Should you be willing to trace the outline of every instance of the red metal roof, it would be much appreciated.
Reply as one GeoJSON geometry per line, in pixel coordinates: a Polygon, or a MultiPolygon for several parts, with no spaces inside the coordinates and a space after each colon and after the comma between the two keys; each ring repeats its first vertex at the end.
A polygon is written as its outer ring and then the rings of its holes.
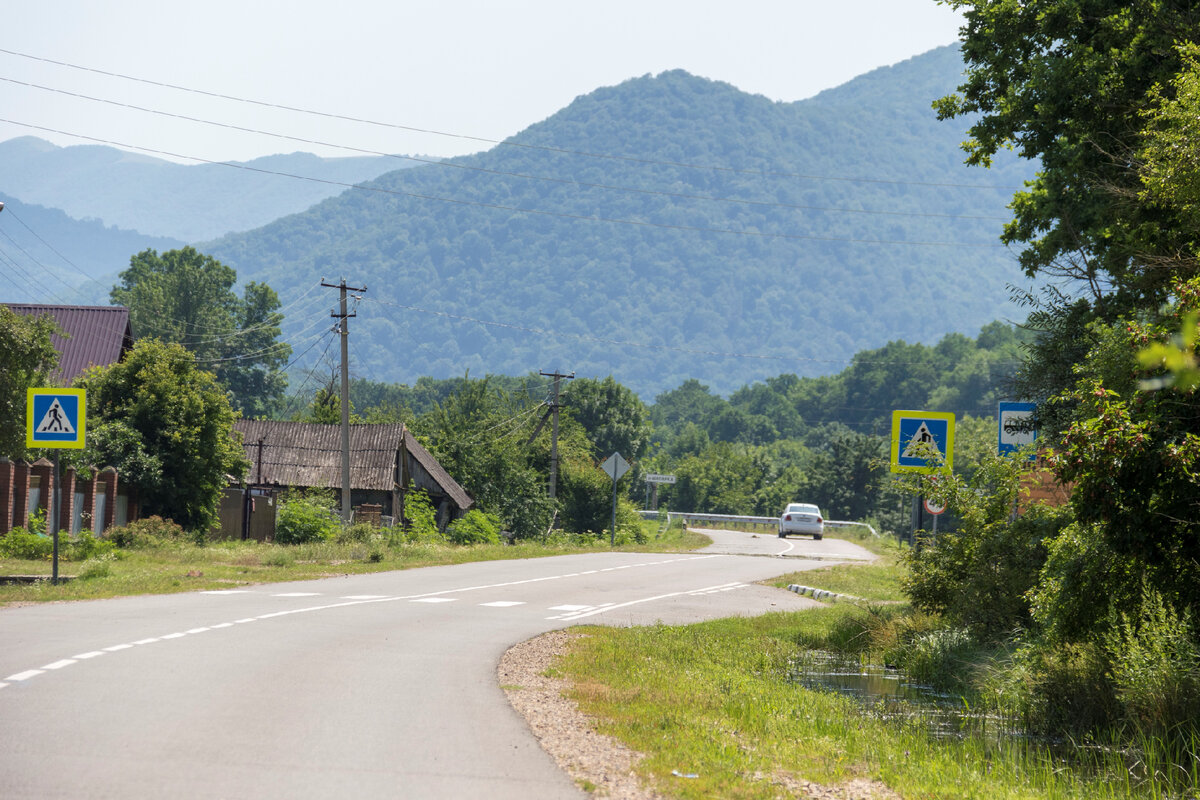
{"type": "Polygon", "coordinates": [[[52,380],[64,386],[69,385],[87,369],[93,366],[107,366],[118,361],[133,344],[128,308],[117,306],[71,306],[5,303],[13,312],[27,316],[51,316],[65,335],[53,334],[51,340],[60,355],[59,365],[51,376],[52,380]]]}

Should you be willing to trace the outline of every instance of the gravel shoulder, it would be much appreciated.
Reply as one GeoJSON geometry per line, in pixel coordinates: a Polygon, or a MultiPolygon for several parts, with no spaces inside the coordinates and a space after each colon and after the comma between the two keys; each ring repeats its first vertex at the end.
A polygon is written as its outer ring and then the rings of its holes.
{"type": "MultiPolygon", "coordinates": [[[[616,798],[620,800],[668,800],[668,796],[658,793],[639,779],[634,767],[642,756],[611,737],[598,733],[592,718],[582,712],[566,695],[571,685],[567,679],[547,676],[556,658],[566,652],[572,639],[581,635],[570,631],[553,631],[517,645],[503,655],[497,669],[498,681],[515,710],[523,716],[542,746],[581,788],[599,798],[616,798]]],[[[786,775],[756,776],[775,784],[779,798],[807,798],[811,800],[899,800],[899,796],[880,782],[860,779],[836,786],[823,786],[786,775]]]]}

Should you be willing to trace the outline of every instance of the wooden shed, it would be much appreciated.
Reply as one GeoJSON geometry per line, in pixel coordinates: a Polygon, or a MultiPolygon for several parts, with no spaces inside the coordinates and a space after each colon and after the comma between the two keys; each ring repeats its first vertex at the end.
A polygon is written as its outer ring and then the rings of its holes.
{"type": "MultiPolygon", "coordinates": [[[[350,426],[350,454],[351,508],[375,514],[399,520],[405,491],[419,489],[427,493],[437,513],[438,526],[442,528],[466,512],[474,501],[403,424],[361,424],[350,426]]],[[[250,464],[245,489],[248,497],[263,497],[288,488],[320,488],[333,490],[340,504],[341,470],[341,434],[339,425],[259,420],[237,420],[233,429],[241,435],[245,455],[250,464]]],[[[228,535],[229,523],[222,521],[228,535]]]]}

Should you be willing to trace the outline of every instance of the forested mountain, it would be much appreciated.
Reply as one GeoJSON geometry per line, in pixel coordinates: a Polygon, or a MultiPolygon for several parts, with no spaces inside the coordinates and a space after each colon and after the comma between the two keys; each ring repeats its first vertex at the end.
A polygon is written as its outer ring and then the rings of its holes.
{"type": "Polygon", "coordinates": [[[163,237],[155,237],[107,225],[96,219],[78,220],[57,209],[27,204],[0,192],[0,201],[6,204],[0,216],[0,244],[4,257],[6,283],[0,284],[0,296],[9,301],[51,303],[106,304],[114,273],[128,266],[131,254],[150,248],[162,250],[182,247],[183,241],[163,237]]]}
{"type": "Polygon", "coordinates": [[[286,302],[324,276],[368,287],[354,324],[353,359],[362,378],[410,383],[422,375],[517,374],[550,367],[591,375],[611,375],[647,397],[695,377],[724,394],[756,379],[787,372],[811,376],[840,371],[855,352],[895,340],[933,342],[951,330],[975,335],[983,324],[1010,314],[1006,286],[1021,277],[1010,255],[996,243],[1011,192],[1032,172],[1031,164],[1001,158],[990,172],[961,166],[965,123],[938,123],[929,102],[957,87],[962,66],[957,48],[944,48],[870,74],[804,102],[779,103],[677,70],[594,91],[486,153],[393,173],[260,229],[201,246],[249,280],[267,281],[286,302]]]}
{"type": "MultiPolygon", "coordinates": [[[[60,147],[32,136],[0,142],[0,191],[29,203],[61,209],[75,219],[98,219],[109,225],[145,234],[191,242],[255,228],[287,214],[299,212],[353,184],[414,163],[387,157],[322,158],[306,153],[276,155],[228,165],[218,164],[181,164],[100,145],[60,147]],[[300,180],[288,175],[300,175],[317,180],[300,180]]],[[[107,271],[115,273],[126,267],[132,251],[107,271]]]]}

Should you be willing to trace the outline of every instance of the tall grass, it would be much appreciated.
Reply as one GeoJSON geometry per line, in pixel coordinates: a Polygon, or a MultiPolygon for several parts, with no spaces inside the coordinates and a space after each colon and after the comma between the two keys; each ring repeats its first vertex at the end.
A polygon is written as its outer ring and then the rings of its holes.
{"type": "MultiPolygon", "coordinates": [[[[1000,738],[970,735],[959,738],[935,738],[915,721],[892,722],[872,715],[848,697],[804,688],[787,679],[787,665],[800,648],[796,643],[812,633],[811,611],[676,627],[660,626],[637,629],[588,628],[560,664],[576,685],[575,696],[586,711],[600,719],[602,728],[647,756],[638,769],[648,781],[679,798],[774,798],[789,780],[801,779],[836,785],[857,777],[879,780],[904,797],[1068,798],[1181,797],[1181,786],[1197,776],[1177,754],[1147,742],[1140,774],[1127,763],[1128,752],[1109,747],[1089,750],[1085,759],[1065,759],[1061,750],[1031,738],[1000,738]],[[684,782],[673,776],[672,771],[699,775],[684,782]],[[1169,788],[1163,781],[1172,770],[1180,775],[1169,788]]],[[[843,613],[835,607],[818,613],[835,617],[843,613]]]]}

